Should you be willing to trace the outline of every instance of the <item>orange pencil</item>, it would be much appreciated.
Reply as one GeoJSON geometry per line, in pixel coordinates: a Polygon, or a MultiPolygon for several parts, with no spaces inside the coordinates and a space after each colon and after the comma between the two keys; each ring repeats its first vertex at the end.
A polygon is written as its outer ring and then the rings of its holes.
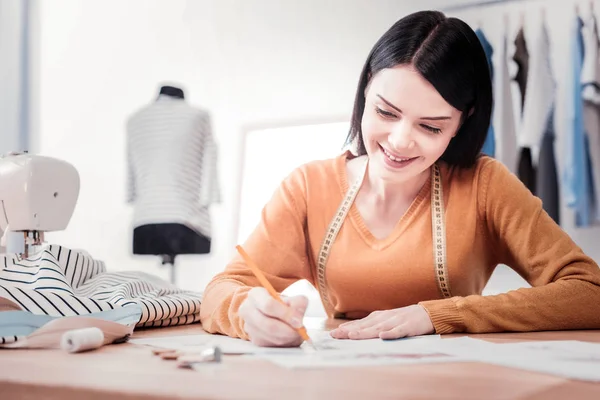
{"type": "MultiPolygon", "coordinates": [[[[249,256],[244,250],[241,246],[237,245],[236,248],[237,250],[248,265],[261,284],[269,293],[272,297],[283,305],[288,306],[282,299],[255,263],[251,260],[249,256]]],[[[310,338],[304,326],[299,328],[295,328],[302,338],[312,346],[316,351],[316,347],[310,338]]]]}

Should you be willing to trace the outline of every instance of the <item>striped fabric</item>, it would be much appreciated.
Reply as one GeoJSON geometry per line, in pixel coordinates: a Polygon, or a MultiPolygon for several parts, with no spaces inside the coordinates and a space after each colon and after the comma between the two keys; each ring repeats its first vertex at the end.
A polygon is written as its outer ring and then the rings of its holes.
{"type": "MultiPolygon", "coordinates": [[[[201,294],[182,290],[152,275],[142,272],[107,272],[103,262],[94,259],[84,251],[74,250],[55,245],[49,245],[32,258],[20,260],[16,255],[0,255],[0,298],[4,298],[17,305],[24,311],[37,315],[56,317],[96,314],[126,307],[141,308],[141,317],[135,327],[167,326],[189,324],[199,321],[200,306],[202,298],[201,294]]],[[[1,339],[13,341],[18,339],[10,337],[1,339]]],[[[0,312],[0,323],[6,314],[0,312]]]]}
{"type": "Polygon", "coordinates": [[[180,223],[209,238],[211,237],[211,221],[208,208],[211,204],[220,202],[220,192],[217,173],[217,148],[212,136],[209,116],[205,111],[192,107],[183,99],[162,95],[157,100],[134,113],[127,121],[127,159],[128,165],[127,202],[134,205],[133,227],[147,224],[170,223],[180,223]]]}

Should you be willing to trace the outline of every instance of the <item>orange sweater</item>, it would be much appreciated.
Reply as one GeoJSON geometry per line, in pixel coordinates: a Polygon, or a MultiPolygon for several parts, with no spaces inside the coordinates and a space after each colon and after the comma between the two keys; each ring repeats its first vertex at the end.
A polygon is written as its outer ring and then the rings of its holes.
{"type": "MultiPolygon", "coordinates": [[[[396,308],[418,303],[424,306],[432,320],[436,333],[553,330],[600,328],[600,269],[543,210],[541,201],[498,161],[484,155],[472,169],[459,169],[440,164],[446,210],[447,263],[449,282],[453,297],[444,299],[438,290],[433,261],[429,184],[425,185],[392,234],[383,240],[376,239],[367,229],[356,207],[352,207],[333,245],[327,265],[327,279],[330,301],[336,311],[346,313],[348,318],[360,318],[373,311],[396,308]],[[482,291],[497,264],[509,265],[533,286],[494,296],[481,296],[482,291]]],[[[316,258],[329,223],[348,189],[345,166],[348,153],[331,160],[311,162],[297,169],[284,180],[262,212],[261,222],[245,243],[244,248],[262,269],[277,291],[282,291],[297,280],[306,279],[316,286],[316,258]]],[[[203,327],[206,331],[248,339],[237,311],[250,288],[259,284],[241,258],[236,256],[223,272],[214,277],[206,288],[200,314],[203,327]]]]}

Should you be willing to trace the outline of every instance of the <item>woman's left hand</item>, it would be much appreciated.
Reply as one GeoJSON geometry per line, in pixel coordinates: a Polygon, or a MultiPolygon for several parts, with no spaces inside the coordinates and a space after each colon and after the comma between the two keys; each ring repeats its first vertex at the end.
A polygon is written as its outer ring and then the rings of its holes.
{"type": "Polygon", "coordinates": [[[342,324],[337,328],[330,332],[332,337],[338,339],[370,339],[374,338],[389,339],[396,339],[404,337],[430,334],[435,332],[432,322],[425,308],[419,305],[412,305],[410,306],[389,310],[373,312],[363,319],[347,322],[342,324]]]}

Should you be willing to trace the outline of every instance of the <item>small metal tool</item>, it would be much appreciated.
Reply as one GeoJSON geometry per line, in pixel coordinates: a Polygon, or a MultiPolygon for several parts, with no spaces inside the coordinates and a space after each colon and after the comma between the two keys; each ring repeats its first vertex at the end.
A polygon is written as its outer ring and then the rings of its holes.
{"type": "Polygon", "coordinates": [[[220,363],[222,360],[222,350],[217,346],[213,346],[208,348],[201,351],[200,353],[194,354],[191,353],[179,356],[177,359],[178,363],[178,367],[185,368],[190,368],[193,364],[202,363],[220,363]]]}

